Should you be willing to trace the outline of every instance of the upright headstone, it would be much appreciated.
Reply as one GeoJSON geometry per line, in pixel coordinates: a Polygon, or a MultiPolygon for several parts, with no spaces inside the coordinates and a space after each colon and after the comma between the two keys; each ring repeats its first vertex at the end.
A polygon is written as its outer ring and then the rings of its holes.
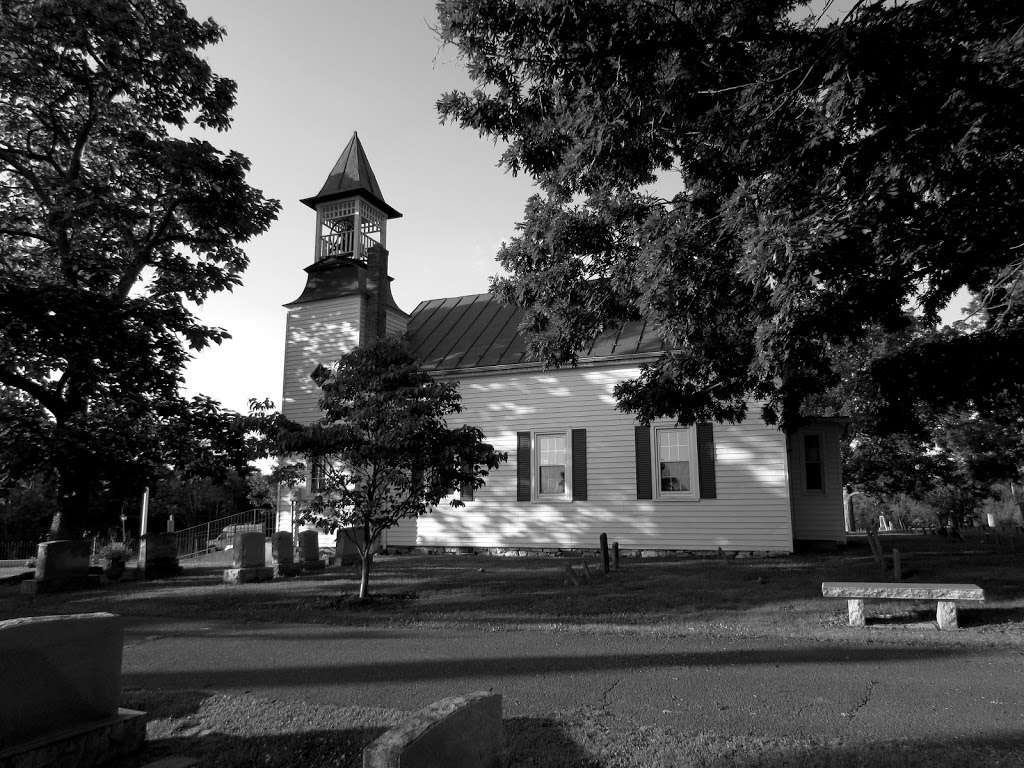
{"type": "Polygon", "coordinates": [[[325,562],[320,558],[319,551],[319,531],[312,529],[308,529],[299,532],[298,538],[299,542],[300,562],[302,570],[307,571],[321,570],[325,568],[325,562]]]}
{"type": "Polygon", "coordinates": [[[338,565],[350,565],[360,561],[358,545],[362,543],[362,529],[353,527],[339,529],[337,534],[336,543],[336,549],[334,562],[338,565]]]}
{"type": "Polygon", "coordinates": [[[140,575],[144,578],[162,578],[179,575],[182,570],[178,561],[177,536],[173,533],[146,533],[141,538],[140,544],[138,568],[140,575]]]}
{"type": "Polygon", "coordinates": [[[265,565],[265,536],[259,532],[248,532],[240,531],[235,533],[233,547],[233,567],[225,570],[223,578],[225,583],[242,583],[271,580],[274,575],[274,569],[265,565]]]}
{"type": "Polygon", "coordinates": [[[127,754],[140,748],[145,736],[145,713],[119,709],[124,621],[111,613],[99,613],[23,618],[0,621],[0,670],[6,696],[0,696],[0,766],[58,766],[97,765],[119,754],[127,754]]]}
{"type": "Polygon", "coordinates": [[[91,547],[89,540],[55,540],[39,543],[37,551],[35,575],[34,579],[22,582],[21,591],[31,594],[83,588],[98,583],[98,576],[95,580],[89,577],[91,547]]]}
{"type": "Polygon", "coordinates": [[[292,533],[283,531],[278,531],[271,536],[272,547],[272,555],[276,562],[274,569],[274,577],[294,576],[299,574],[300,569],[294,560],[294,547],[292,533]]]}

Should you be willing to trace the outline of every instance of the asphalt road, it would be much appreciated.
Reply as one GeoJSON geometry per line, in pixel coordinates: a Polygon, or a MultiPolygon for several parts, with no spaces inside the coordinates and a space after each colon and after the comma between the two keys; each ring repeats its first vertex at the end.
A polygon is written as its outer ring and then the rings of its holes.
{"type": "Polygon", "coordinates": [[[920,738],[1020,739],[1024,731],[1024,649],[960,648],[945,642],[926,643],[926,629],[913,648],[875,642],[886,629],[852,630],[849,643],[772,639],[752,640],[531,631],[441,630],[339,627],[132,620],[126,634],[123,665],[124,687],[251,694],[260,697],[339,705],[362,705],[414,710],[443,697],[480,689],[503,694],[505,717],[548,717],[583,707],[639,722],[669,726],[685,734],[701,732],[799,737],[840,737],[848,741],[920,738]]]}

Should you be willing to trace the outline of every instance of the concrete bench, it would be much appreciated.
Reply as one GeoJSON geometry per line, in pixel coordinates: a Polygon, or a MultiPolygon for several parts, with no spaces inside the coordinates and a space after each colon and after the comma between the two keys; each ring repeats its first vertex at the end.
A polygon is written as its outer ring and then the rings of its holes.
{"type": "Polygon", "coordinates": [[[865,626],[864,599],[937,600],[936,620],[940,630],[954,629],[958,628],[957,613],[957,601],[970,601],[985,602],[984,591],[976,585],[964,584],[888,583],[884,582],[823,582],[822,593],[825,597],[847,598],[848,602],[849,622],[851,626],[865,626]]]}

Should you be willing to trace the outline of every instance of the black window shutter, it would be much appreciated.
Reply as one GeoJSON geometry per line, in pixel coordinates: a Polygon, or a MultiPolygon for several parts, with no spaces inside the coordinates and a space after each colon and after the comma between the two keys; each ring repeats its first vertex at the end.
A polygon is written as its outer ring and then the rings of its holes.
{"type": "Polygon", "coordinates": [[[517,432],[517,501],[531,501],[531,476],[532,472],[531,451],[531,432],[517,432]]]}
{"type": "Polygon", "coordinates": [[[571,433],[572,469],[572,496],[574,501],[588,500],[587,478],[587,456],[586,429],[573,429],[571,433]]]}
{"type": "MultiPolygon", "coordinates": [[[[468,482],[463,482],[460,487],[460,497],[462,501],[474,501],[474,488],[472,484],[468,482]]],[[[463,464],[463,471],[470,471],[472,466],[468,464],[463,464]]]]}
{"type": "Polygon", "coordinates": [[[700,491],[700,499],[711,499],[716,498],[715,451],[713,428],[712,423],[698,423],[696,427],[696,431],[698,462],[698,471],[700,491]]]}
{"type": "Polygon", "coordinates": [[[636,426],[635,431],[636,484],[637,499],[653,499],[650,426],[636,426]]]}

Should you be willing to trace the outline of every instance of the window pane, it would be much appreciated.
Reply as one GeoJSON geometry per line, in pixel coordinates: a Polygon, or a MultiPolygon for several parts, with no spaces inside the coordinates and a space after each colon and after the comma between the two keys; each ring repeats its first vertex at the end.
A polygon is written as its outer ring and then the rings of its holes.
{"type": "Polygon", "coordinates": [[[689,461],[661,461],[660,466],[661,491],[689,491],[689,461]]]}
{"type": "Polygon", "coordinates": [[[564,466],[566,463],[566,438],[564,434],[558,434],[556,435],[539,435],[537,439],[538,461],[538,465],[552,465],[559,464],[564,466]]]}
{"type": "Polygon", "coordinates": [[[807,490],[823,490],[821,463],[807,463],[806,468],[806,484],[807,490]]]}
{"type": "Polygon", "coordinates": [[[804,435],[804,444],[805,479],[807,490],[823,490],[823,477],[821,447],[821,440],[819,435],[804,435]]]}
{"type": "Polygon", "coordinates": [[[690,466],[690,430],[683,428],[667,428],[656,430],[656,445],[660,482],[660,491],[665,492],[687,492],[691,491],[690,466]]]}
{"type": "Polygon", "coordinates": [[[540,468],[540,494],[563,494],[565,491],[565,465],[542,465],[540,468]]]}
{"type": "Polygon", "coordinates": [[[657,430],[658,457],[659,461],[680,461],[688,458],[689,448],[688,439],[689,431],[684,429],[676,429],[661,429],[657,430]]]}
{"type": "Polygon", "coordinates": [[[821,459],[820,442],[820,435],[805,435],[804,439],[805,457],[805,461],[810,462],[820,463],[821,459]]]}

